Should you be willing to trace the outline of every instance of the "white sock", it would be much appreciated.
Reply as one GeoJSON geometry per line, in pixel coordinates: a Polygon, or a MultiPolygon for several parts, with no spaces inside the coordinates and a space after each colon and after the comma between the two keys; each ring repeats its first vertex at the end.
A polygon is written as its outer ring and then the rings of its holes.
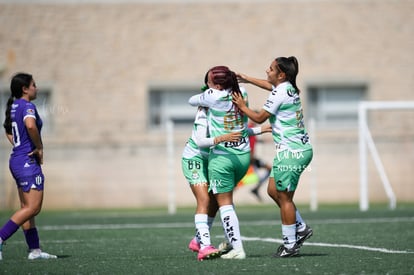
{"type": "Polygon", "coordinates": [[[282,232],[283,236],[284,246],[289,249],[293,247],[296,242],[296,224],[288,225],[283,225],[282,223],[282,232]]]}
{"type": "Polygon", "coordinates": [[[242,241],[241,238],[238,218],[234,209],[233,205],[227,205],[220,207],[220,214],[224,231],[226,237],[229,242],[233,247],[235,249],[243,249],[242,241]]]}
{"type": "Polygon", "coordinates": [[[195,225],[197,232],[197,236],[199,240],[200,246],[202,248],[211,245],[210,235],[209,228],[207,220],[208,220],[208,215],[206,214],[195,214],[195,225]]]}
{"type": "MultiPolygon", "coordinates": [[[[210,232],[215,218],[216,217],[212,217],[208,216],[208,218],[207,222],[210,232]]],[[[198,243],[200,243],[200,239],[197,233],[198,233],[198,230],[196,230],[196,234],[193,239],[198,243]]]]}
{"type": "Polygon", "coordinates": [[[298,210],[296,210],[296,230],[297,232],[301,232],[306,228],[306,224],[302,218],[298,210]]]}

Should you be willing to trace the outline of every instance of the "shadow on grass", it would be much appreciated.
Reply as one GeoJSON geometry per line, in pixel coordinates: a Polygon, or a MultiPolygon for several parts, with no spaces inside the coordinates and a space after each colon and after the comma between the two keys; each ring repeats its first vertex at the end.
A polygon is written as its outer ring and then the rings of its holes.
{"type": "Polygon", "coordinates": [[[299,253],[301,254],[294,256],[297,257],[315,257],[328,256],[328,254],[324,253],[299,253]]]}
{"type": "Polygon", "coordinates": [[[72,255],[57,255],[57,259],[61,259],[68,258],[72,257],[72,255]]]}

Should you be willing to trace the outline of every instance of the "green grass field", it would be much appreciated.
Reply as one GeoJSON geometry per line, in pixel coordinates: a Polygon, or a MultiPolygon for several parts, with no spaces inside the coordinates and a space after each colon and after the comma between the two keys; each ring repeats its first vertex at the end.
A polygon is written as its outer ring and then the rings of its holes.
{"type": "MultiPolygon", "coordinates": [[[[247,259],[243,260],[227,260],[217,259],[200,262],[196,261],[196,254],[187,249],[187,245],[194,233],[193,224],[193,209],[178,209],[177,215],[168,215],[164,209],[157,209],[78,211],[43,211],[37,220],[43,250],[59,256],[56,260],[30,261],[26,259],[27,254],[23,234],[19,232],[9,239],[3,249],[3,259],[0,263],[0,274],[240,274],[408,274],[414,274],[414,204],[399,205],[393,212],[383,205],[373,206],[366,212],[360,212],[357,206],[321,206],[317,212],[311,212],[305,207],[301,207],[301,213],[314,230],[314,236],[305,243],[298,257],[278,259],[270,257],[280,243],[281,229],[278,210],[272,205],[251,206],[237,207],[247,259]]],[[[212,241],[217,246],[223,239],[223,233],[217,216],[212,232],[212,241]]],[[[2,211],[0,215],[0,224],[4,223],[11,213],[2,211]]]]}

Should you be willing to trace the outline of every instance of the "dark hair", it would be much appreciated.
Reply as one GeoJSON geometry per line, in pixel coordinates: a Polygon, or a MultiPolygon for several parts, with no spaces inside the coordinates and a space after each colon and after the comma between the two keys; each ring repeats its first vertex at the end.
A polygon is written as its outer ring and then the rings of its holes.
{"type": "MultiPolygon", "coordinates": [[[[232,71],[227,67],[225,66],[216,66],[212,68],[207,72],[210,72],[212,76],[212,81],[214,84],[218,84],[222,86],[223,89],[231,89],[232,93],[233,94],[237,94],[241,96],[242,96],[242,93],[239,86],[237,79],[236,73],[232,71]]],[[[244,115],[235,104],[235,109],[238,114],[242,117],[244,115]]]]}
{"type": "Polygon", "coordinates": [[[280,70],[286,74],[286,78],[292,85],[296,90],[299,94],[301,90],[297,87],[296,80],[299,70],[299,66],[296,57],[292,56],[288,57],[279,57],[275,59],[280,70]]]}
{"type": "Polygon", "coordinates": [[[225,89],[231,89],[232,91],[241,95],[240,87],[239,87],[237,79],[236,74],[227,67],[225,66],[216,66],[212,68],[208,71],[212,74],[212,80],[214,84],[218,84],[222,86],[224,90],[225,89]]]}
{"type": "Polygon", "coordinates": [[[209,71],[207,71],[204,77],[204,84],[201,88],[202,93],[203,92],[207,90],[209,88],[207,83],[208,81],[208,75],[209,71]]]}
{"type": "Polygon", "coordinates": [[[9,98],[7,102],[7,105],[5,113],[5,120],[3,124],[3,128],[4,127],[7,134],[12,134],[11,117],[10,110],[11,112],[11,106],[14,100],[14,99],[18,99],[22,97],[23,95],[23,87],[27,87],[26,88],[30,87],[31,81],[33,80],[33,76],[31,74],[23,73],[16,73],[12,78],[10,86],[11,93],[9,98]]]}

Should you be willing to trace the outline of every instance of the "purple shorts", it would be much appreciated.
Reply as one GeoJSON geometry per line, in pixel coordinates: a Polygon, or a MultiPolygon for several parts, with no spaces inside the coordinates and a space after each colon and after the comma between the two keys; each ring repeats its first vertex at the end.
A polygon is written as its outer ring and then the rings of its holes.
{"type": "Polygon", "coordinates": [[[18,188],[22,188],[22,191],[27,192],[31,189],[42,190],[44,189],[44,176],[41,167],[36,158],[28,156],[20,156],[18,157],[11,157],[9,163],[9,167],[13,177],[15,180],[18,188]]]}

